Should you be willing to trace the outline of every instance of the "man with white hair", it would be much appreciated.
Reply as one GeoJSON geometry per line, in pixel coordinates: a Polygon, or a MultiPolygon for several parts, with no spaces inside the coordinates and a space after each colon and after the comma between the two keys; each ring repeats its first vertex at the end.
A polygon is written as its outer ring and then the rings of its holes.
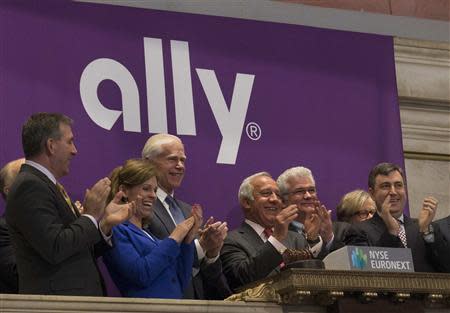
{"type": "MultiPolygon", "coordinates": [[[[142,150],[142,158],[147,159],[155,166],[158,180],[157,198],[153,207],[155,216],[151,220],[147,228],[150,232],[160,239],[167,238],[177,225],[190,215],[192,206],[174,197],[175,190],[181,185],[185,172],[185,163],[187,159],[182,141],[178,137],[168,134],[157,134],[149,138],[142,150]]],[[[192,284],[186,290],[183,298],[192,299],[223,299],[232,294],[222,273],[222,266],[219,256],[224,240],[228,230],[226,222],[214,222],[209,220],[199,238],[195,240],[196,252],[194,263],[192,284]]]]}
{"type": "Polygon", "coordinates": [[[271,275],[278,273],[283,262],[283,253],[288,249],[302,249],[307,247],[306,239],[302,235],[288,230],[289,225],[297,216],[297,206],[293,205],[283,208],[278,186],[268,172],[260,172],[244,179],[239,189],[238,198],[246,219],[239,228],[230,232],[225,241],[221,254],[225,275],[231,287],[235,290],[244,285],[271,275]]]}
{"type": "MultiPolygon", "coordinates": [[[[0,219],[0,293],[18,293],[18,279],[16,261],[15,253],[14,253],[12,245],[11,238],[5,218],[2,216],[0,219]]],[[[6,164],[0,171],[0,192],[5,202],[8,193],[13,182],[19,172],[21,166],[25,161],[24,157],[19,159],[14,160],[6,164]]]]}
{"type": "Polygon", "coordinates": [[[277,178],[277,183],[284,201],[285,205],[297,204],[299,211],[298,217],[291,225],[291,229],[299,232],[304,233],[312,250],[322,258],[329,252],[344,246],[344,241],[345,234],[350,226],[348,223],[340,222],[332,222],[331,217],[331,211],[327,210],[319,201],[317,191],[316,184],[311,170],[305,167],[298,166],[286,170],[277,178]]]}

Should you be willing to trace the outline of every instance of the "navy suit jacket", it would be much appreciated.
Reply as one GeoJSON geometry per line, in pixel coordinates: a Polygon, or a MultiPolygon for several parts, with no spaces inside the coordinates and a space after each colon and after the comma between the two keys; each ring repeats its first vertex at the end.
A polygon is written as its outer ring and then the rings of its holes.
{"type": "Polygon", "coordinates": [[[151,238],[140,229],[130,222],[126,222],[113,228],[113,233],[115,246],[104,254],[104,261],[115,283],[121,292],[123,296],[130,297],[157,298],[168,298],[179,299],[182,297],[184,290],[191,280],[191,274],[194,255],[194,243],[178,245],[176,241],[170,238],[160,240],[153,236],[151,238]]]}

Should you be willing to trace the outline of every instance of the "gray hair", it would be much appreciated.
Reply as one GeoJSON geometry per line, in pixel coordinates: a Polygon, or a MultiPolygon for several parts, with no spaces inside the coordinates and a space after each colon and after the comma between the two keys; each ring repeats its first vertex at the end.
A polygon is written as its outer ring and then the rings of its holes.
{"type": "Polygon", "coordinates": [[[254,200],[253,193],[254,188],[251,182],[255,178],[261,176],[269,177],[272,178],[272,176],[267,172],[259,172],[257,173],[252,175],[244,179],[241,184],[239,188],[238,197],[239,202],[241,202],[241,200],[248,200],[252,201],[254,200]]]}
{"type": "Polygon", "coordinates": [[[312,172],[308,168],[300,166],[296,167],[293,167],[286,170],[279,176],[277,180],[277,184],[279,188],[282,195],[284,195],[290,191],[288,191],[289,187],[287,182],[290,178],[299,177],[303,177],[308,178],[313,182],[311,183],[315,184],[315,181],[312,172]]]}
{"type": "Polygon", "coordinates": [[[5,191],[5,187],[10,187],[15,179],[20,169],[21,165],[25,162],[25,158],[19,158],[21,159],[14,160],[7,163],[4,167],[0,169],[0,193],[5,201],[7,195],[5,191]]]}
{"type": "Polygon", "coordinates": [[[145,144],[142,150],[142,158],[150,160],[153,160],[160,155],[163,151],[163,145],[172,143],[173,142],[178,142],[182,143],[180,139],[176,136],[168,134],[157,134],[150,137],[145,144]]]}

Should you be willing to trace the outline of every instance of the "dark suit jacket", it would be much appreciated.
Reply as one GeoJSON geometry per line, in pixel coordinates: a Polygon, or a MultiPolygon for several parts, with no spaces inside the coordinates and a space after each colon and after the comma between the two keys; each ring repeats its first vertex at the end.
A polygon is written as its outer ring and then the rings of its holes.
{"type": "MultiPolygon", "coordinates": [[[[324,243],[321,251],[317,257],[318,259],[322,259],[329,253],[338,249],[342,248],[345,244],[344,240],[347,232],[350,227],[350,224],[346,222],[332,221],[332,227],[334,236],[333,240],[328,249],[328,243],[324,243]]],[[[291,223],[289,226],[289,230],[296,232],[301,232],[291,223]]]]}
{"type": "MultiPolygon", "coordinates": [[[[211,264],[206,264],[206,262],[199,263],[196,251],[195,249],[194,262],[193,266],[195,272],[199,273],[193,276],[192,282],[187,288],[184,295],[184,299],[223,299],[231,295],[231,292],[225,278],[222,273],[222,265],[220,259],[211,264]]],[[[161,240],[167,238],[176,226],[165,208],[158,197],[153,206],[154,215],[146,228],[149,232],[161,240]]],[[[175,199],[178,205],[181,209],[185,218],[190,216],[191,212],[191,206],[185,202],[175,199]]]]}
{"type": "Polygon", "coordinates": [[[349,223],[345,222],[338,221],[334,221],[332,225],[333,227],[334,238],[330,248],[330,252],[334,251],[341,248],[345,246],[345,239],[347,232],[350,228],[351,225],[349,223]]]}
{"type": "MultiPolygon", "coordinates": [[[[244,285],[277,273],[279,272],[279,266],[283,259],[281,255],[270,242],[264,242],[251,226],[244,222],[239,228],[230,232],[225,240],[221,253],[221,257],[225,275],[232,289],[235,291],[240,287],[244,285]]],[[[296,249],[301,249],[308,246],[305,237],[296,232],[290,231],[284,243],[287,248],[296,249]]]]}
{"type": "Polygon", "coordinates": [[[438,271],[450,273],[450,216],[433,222],[434,232],[435,239],[433,243],[428,243],[431,250],[431,256],[433,263],[438,270],[438,271]]]}
{"type": "Polygon", "coordinates": [[[93,245],[103,241],[100,232],[87,216],[75,216],[70,208],[56,187],[43,173],[24,163],[10,191],[6,208],[6,218],[11,234],[16,254],[19,279],[19,292],[27,294],[47,294],[100,296],[104,294],[101,277],[93,255],[93,245]]]}
{"type": "MultiPolygon", "coordinates": [[[[382,218],[376,213],[371,219],[359,223],[353,224],[348,231],[345,240],[347,245],[374,246],[385,247],[404,248],[400,238],[389,233],[382,218]]],[[[404,224],[407,241],[407,245],[411,250],[414,266],[416,272],[435,272],[435,268],[431,264],[429,248],[426,245],[419,231],[417,220],[409,218],[408,216],[404,215],[404,224]]]]}
{"type": "Polygon", "coordinates": [[[16,262],[15,253],[14,253],[10,234],[4,217],[0,217],[0,293],[18,293],[18,280],[16,262]]]}
{"type": "Polygon", "coordinates": [[[114,248],[109,250],[104,254],[103,259],[113,279],[123,296],[130,297],[159,298],[166,298],[181,299],[184,290],[191,280],[192,265],[194,256],[194,244],[184,244],[178,245],[176,241],[170,238],[162,240],[157,239],[153,240],[140,229],[128,221],[113,228],[114,239],[114,248]]]}

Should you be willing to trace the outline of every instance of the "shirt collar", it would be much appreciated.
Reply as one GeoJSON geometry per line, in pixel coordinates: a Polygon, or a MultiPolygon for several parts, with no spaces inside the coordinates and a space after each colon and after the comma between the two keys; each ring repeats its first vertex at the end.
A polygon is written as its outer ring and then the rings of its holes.
{"type": "Polygon", "coordinates": [[[47,168],[40,164],[36,162],[30,160],[26,160],[25,163],[26,164],[38,170],[48,177],[48,179],[50,179],[56,186],[56,179],[54,176],[47,168]]]}
{"type": "MultiPolygon", "coordinates": [[[[164,204],[165,202],[166,197],[170,195],[166,193],[163,189],[158,187],[156,193],[157,196],[160,201],[164,204]]],[[[169,196],[173,197],[174,195],[173,191],[172,194],[169,196]]]]}
{"type": "Polygon", "coordinates": [[[255,222],[252,221],[248,219],[245,219],[245,223],[246,223],[261,237],[263,233],[265,228],[255,222]]]}
{"type": "Polygon", "coordinates": [[[302,232],[304,231],[304,224],[298,221],[295,220],[290,223],[299,231],[302,232]]]}

